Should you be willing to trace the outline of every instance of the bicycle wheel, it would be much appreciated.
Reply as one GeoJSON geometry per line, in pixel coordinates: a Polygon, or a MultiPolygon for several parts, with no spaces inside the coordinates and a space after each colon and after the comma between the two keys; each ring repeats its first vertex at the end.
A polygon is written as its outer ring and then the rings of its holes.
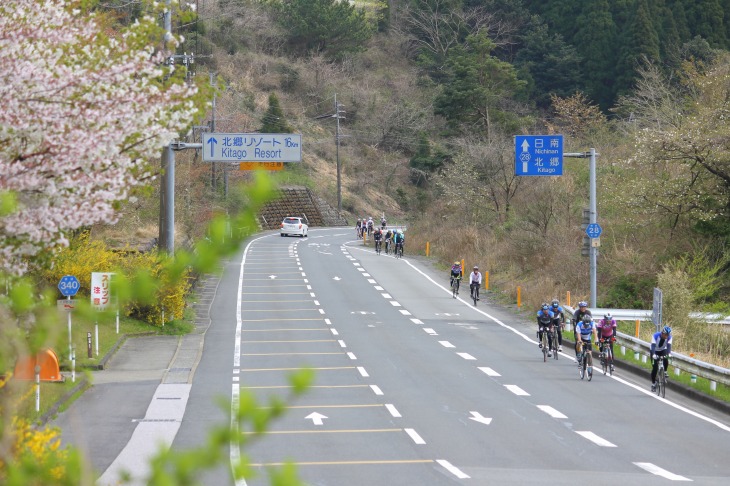
{"type": "Polygon", "coordinates": [[[659,370],[658,381],[657,394],[663,398],[665,398],[666,388],[667,382],[665,370],[662,366],[659,370]]]}
{"type": "Polygon", "coordinates": [[[592,359],[592,352],[589,350],[586,356],[586,372],[588,377],[588,381],[591,381],[592,377],[593,366],[592,359]]]}
{"type": "Polygon", "coordinates": [[[457,295],[458,297],[459,285],[459,279],[454,279],[452,286],[453,292],[453,298],[456,299],[457,295]]]}
{"type": "Polygon", "coordinates": [[[558,361],[558,350],[559,344],[558,342],[557,331],[554,329],[552,333],[552,339],[553,347],[552,345],[554,359],[558,361]]]}
{"type": "Polygon", "coordinates": [[[600,362],[602,369],[603,374],[606,375],[608,370],[608,367],[607,360],[605,355],[606,351],[604,346],[604,350],[599,353],[600,362]]]}
{"type": "Polygon", "coordinates": [[[478,299],[477,295],[477,291],[476,287],[472,287],[472,291],[471,293],[474,305],[475,306],[477,305],[477,301],[478,299]]]}
{"type": "Polygon", "coordinates": [[[586,368],[586,360],[583,352],[579,356],[581,360],[579,368],[579,372],[581,380],[583,380],[585,376],[586,368]]]}
{"type": "Polygon", "coordinates": [[[547,361],[548,345],[546,335],[546,331],[543,331],[541,339],[541,344],[542,344],[541,348],[543,353],[543,359],[545,363],[547,361]]]}
{"type": "Polygon", "coordinates": [[[609,345],[606,351],[607,351],[608,370],[609,376],[612,376],[614,367],[613,364],[613,354],[610,345],[609,345]]]}

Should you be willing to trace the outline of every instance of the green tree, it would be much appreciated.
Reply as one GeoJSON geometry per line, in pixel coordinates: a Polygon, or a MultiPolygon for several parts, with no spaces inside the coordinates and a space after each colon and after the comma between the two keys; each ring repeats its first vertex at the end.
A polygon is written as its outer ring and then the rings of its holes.
{"type": "Polygon", "coordinates": [[[311,53],[322,53],[332,58],[337,58],[347,53],[363,50],[367,41],[371,38],[376,28],[376,24],[367,18],[365,11],[348,2],[343,2],[336,0],[283,0],[279,3],[274,0],[272,4],[277,20],[288,32],[288,41],[291,48],[300,54],[311,53]]]}
{"type": "Polygon", "coordinates": [[[424,186],[431,174],[439,170],[444,164],[449,157],[447,153],[442,148],[438,147],[432,151],[432,145],[427,135],[423,132],[419,137],[418,145],[415,153],[409,162],[409,167],[412,169],[411,174],[411,179],[413,183],[419,186],[424,186]]]}
{"type": "Polygon", "coordinates": [[[268,100],[269,106],[263,117],[263,124],[260,130],[261,133],[292,133],[293,130],[287,123],[278,98],[275,93],[271,93],[268,100]]]}
{"type": "Polygon", "coordinates": [[[637,7],[628,25],[628,34],[620,38],[622,42],[616,69],[616,89],[617,93],[627,92],[636,78],[636,71],[640,61],[645,59],[652,63],[661,60],[659,36],[652,21],[650,9],[647,0],[638,0],[637,7]]]}
{"type": "Polygon", "coordinates": [[[525,87],[526,83],[518,79],[515,68],[509,63],[502,61],[490,54],[495,46],[485,33],[468,36],[465,45],[456,47],[450,51],[447,61],[448,81],[441,92],[434,101],[434,110],[437,115],[444,116],[453,129],[462,125],[476,125],[488,138],[495,125],[509,124],[513,116],[509,111],[508,101],[525,87]]]}

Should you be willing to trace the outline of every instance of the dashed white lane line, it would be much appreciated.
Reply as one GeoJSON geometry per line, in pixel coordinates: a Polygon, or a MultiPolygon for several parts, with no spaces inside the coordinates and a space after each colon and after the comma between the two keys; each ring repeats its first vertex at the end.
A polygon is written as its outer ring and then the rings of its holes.
{"type": "Polygon", "coordinates": [[[365,272],[364,268],[358,267],[357,270],[361,272],[365,272]]]}
{"type": "Polygon", "coordinates": [[[400,312],[400,313],[407,316],[412,315],[410,312],[404,309],[402,309],[398,311],[400,312]]]}
{"type": "Polygon", "coordinates": [[[538,408],[552,417],[558,419],[567,419],[568,417],[562,413],[550,406],[546,405],[537,405],[538,408]]]}
{"type": "Polygon", "coordinates": [[[348,352],[347,355],[351,360],[357,360],[357,358],[355,354],[351,352],[348,352]]]}
{"type": "Polygon", "coordinates": [[[616,445],[607,440],[600,437],[594,433],[590,431],[576,431],[576,433],[580,435],[594,443],[599,446],[604,447],[616,447],[616,445]]]}
{"type": "Polygon", "coordinates": [[[320,306],[320,304],[318,300],[315,300],[313,301],[316,306],[320,306]]]}
{"type": "Polygon", "coordinates": [[[423,328],[424,332],[425,332],[433,336],[437,336],[438,335],[435,330],[434,330],[430,328],[423,328]]]}
{"type": "Polygon", "coordinates": [[[393,404],[385,404],[386,408],[393,417],[398,418],[402,417],[398,410],[397,410],[393,404]]]}
{"type": "Polygon", "coordinates": [[[530,394],[525,391],[518,386],[516,385],[504,385],[507,389],[516,395],[521,396],[530,396],[530,394]]]}
{"type": "Polygon", "coordinates": [[[384,291],[384,288],[380,286],[375,286],[374,288],[379,291],[384,291]]]}
{"type": "Polygon", "coordinates": [[[381,293],[382,296],[387,299],[392,299],[392,296],[390,294],[386,293],[381,293]]]}
{"type": "MultiPolygon", "coordinates": [[[[308,290],[312,290],[312,289],[311,285],[308,285],[306,286],[308,290]]],[[[314,296],[313,294],[312,296],[314,296]]]]}
{"type": "Polygon", "coordinates": [[[358,266],[359,268],[360,264],[361,263],[354,263],[354,266],[358,266]]]}
{"type": "Polygon", "coordinates": [[[448,341],[439,341],[439,343],[443,346],[447,348],[455,348],[455,346],[448,341]]]}
{"type": "Polygon", "coordinates": [[[411,318],[413,319],[410,319],[413,323],[421,325],[424,323],[419,319],[415,318],[411,318]]]}
{"type": "Polygon", "coordinates": [[[372,284],[376,284],[377,282],[376,280],[372,279],[368,279],[368,282],[372,284]]]}
{"type": "Polygon", "coordinates": [[[369,375],[365,369],[364,367],[357,367],[358,372],[360,373],[362,377],[369,377],[369,375]]]}
{"type": "Polygon", "coordinates": [[[324,318],[324,322],[328,325],[331,325],[331,323],[330,319],[326,318],[325,320],[324,318]]]}
{"type": "Polygon", "coordinates": [[[384,394],[380,388],[376,385],[370,385],[370,387],[375,394],[378,395],[384,395],[384,394]]]}
{"type": "Polygon", "coordinates": [[[639,467],[652,474],[660,476],[670,480],[679,481],[692,481],[691,479],[672,473],[657,466],[651,463],[634,462],[634,464],[639,467]]]}
{"type": "Polygon", "coordinates": [[[491,377],[497,377],[501,376],[500,374],[491,368],[487,367],[479,367],[478,369],[486,374],[491,377]]]}
{"type": "Polygon", "coordinates": [[[338,344],[343,348],[346,348],[347,347],[346,343],[342,340],[338,340],[338,344]]]}
{"type": "Polygon", "coordinates": [[[332,333],[332,334],[336,336],[339,335],[338,331],[336,329],[332,328],[330,329],[332,333]]]}
{"type": "Polygon", "coordinates": [[[320,314],[325,314],[325,311],[323,309],[319,309],[320,314]]]}
{"type": "MultiPolygon", "coordinates": [[[[312,297],[316,297],[316,294],[312,292],[310,292],[310,296],[312,297]]],[[[311,288],[308,289],[311,290],[311,288]]]]}
{"type": "Polygon", "coordinates": [[[412,439],[415,443],[419,445],[422,445],[427,444],[426,443],[414,429],[409,428],[405,428],[404,430],[412,439]]]}
{"type": "Polygon", "coordinates": [[[395,307],[401,307],[401,304],[399,302],[395,301],[390,301],[390,304],[395,307]]]}
{"type": "Polygon", "coordinates": [[[466,360],[475,360],[477,359],[468,353],[455,353],[459,356],[466,360]]]}
{"type": "Polygon", "coordinates": [[[301,275],[302,277],[306,277],[306,273],[304,272],[302,272],[301,275]]]}
{"type": "Polygon", "coordinates": [[[467,475],[447,461],[445,460],[436,460],[437,463],[446,469],[455,476],[459,479],[470,479],[470,476],[467,475]]]}

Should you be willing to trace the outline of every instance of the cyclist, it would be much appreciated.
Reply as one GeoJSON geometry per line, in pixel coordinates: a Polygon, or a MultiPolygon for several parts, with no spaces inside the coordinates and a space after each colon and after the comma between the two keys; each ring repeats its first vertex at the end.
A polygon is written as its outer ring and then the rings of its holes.
{"type": "Polygon", "coordinates": [[[374,238],[376,252],[379,252],[382,241],[382,233],[380,228],[376,227],[373,234],[373,240],[374,238]]]}
{"type": "Polygon", "coordinates": [[[555,317],[547,303],[543,303],[539,311],[537,313],[538,335],[538,345],[542,350],[542,337],[544,332],[547,332],[548,346],[548,357],[552,357],[552,339],[551,326],[555,317]]]}
{"type": "Polygon", "coordinates": [[[395,250],[398,251],[400,247],[402,253],[405,238],[403,233],[400,229],[394,234],[393,239],[394,244],[395,242],[395,250]]]}
{"type": "Polygon", "coordinates": [[[356,225],[356,230],[357,236],[358,238],[362,238],[362,223],[360,218],[358,218],[356,225]]]}
{"type": "Polygon", "coordinates": [[[553,320],[553,324],[556,328],[558,340],[558,352],[562,352],[562,331],[565,325],[565,318],[563,309],[559,302],[558,298],[554,298],[551,303],[551,310],[554,316],[553,320]]]}
{"type": "Polygon", "coordinates": [[[589,314],[585,314],[580,322],[575,328],[576,348],[577,361],[579,366],[581,365],[581,356],[577,354],[578,342],[582,343],[582,350],[589,353],[592,351],[592,339],[597,342],[597,335],[596,328],[591,315],[589,314]]]}
{"type": "MultiPolygon", "coordinates": [[[[604,346],[609,346],[613,357],[613,343],[615,340],[617,329],[617,324],[610,312],[604,315],[603,319],[599,320],[596,325],[599,342],[599,351],[604,352],[604,346]]],[[[611,371],[614,371],[614,365],[612,361],[610,364],[611,371]]]]}
{"type": "Polygon", "coordinates": [[[457,279],[461,279],[463,276],[463,270],[459,261],[455,261],[451,268],[450,275],[450,286],[453,287],[454,285],[454,280],[457,279]]]}
{"type": "Polygon", "coordinates": [[[388,254],[390,250],[391,245],[393,236],[393,232],[388,228],[384,236],[386,254],[388,254]]]}
{"type": "Polygon", "coordinates": [[[373,221],[372,217],[370,217],[367,222],[367,234],[370,235],[372,234],[373,228],[373,221]]]}
{"type": "Polygon", "coordinates": [[[668,358],[671,353],[672,335],[671,333],[672,329],[668,326],[664,326],[662,330],[653,334],[650,349],[652,360],[652,364],[651,379],[652,383],[651,388],[652,392],[656,391],[656,378],[658,371],[658,360],[662,358],[666,375],[668,368],[668,358]]]}
{"type": "Polygon", "coordinates": [[[386,224],[387,224],[385,216],[383,215],[381,218],[381,226],[384,230],[386,228],[386,224]]]}
{"type": "MultiPolygon", "coordinates": [[[[592,316],[591,311],[587,307],[587,301],[580,301],[578,304],[578,309],[574,311],[573,319],[574,327],[574,331],[577,330],[578,325],[582,322],[584,315],[592,316]]],[[[576,354],[576,358],[580,357],[578,356],[578,343],[576,339],[576,348],[575,350],[576,354]]]]}
{"type": "Polygon", "coordinates": [[[480,300],[479,297],[479,289],[482,283],[482,275],[479,271],[478,265],[473,267],[473,271],[470,275],[470,291],[476,293],[476,300],[480,300]]]}

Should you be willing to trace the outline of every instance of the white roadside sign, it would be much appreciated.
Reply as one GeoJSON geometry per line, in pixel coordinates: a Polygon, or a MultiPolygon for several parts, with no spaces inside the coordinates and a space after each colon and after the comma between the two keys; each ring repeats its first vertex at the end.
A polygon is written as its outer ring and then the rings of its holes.
{"type": "Polygon", "coordinates": [[[236,133],[203,133],[202,150],[203,162],[300,162],[302,145],[301,140],[301,134],[236,133]]]}

